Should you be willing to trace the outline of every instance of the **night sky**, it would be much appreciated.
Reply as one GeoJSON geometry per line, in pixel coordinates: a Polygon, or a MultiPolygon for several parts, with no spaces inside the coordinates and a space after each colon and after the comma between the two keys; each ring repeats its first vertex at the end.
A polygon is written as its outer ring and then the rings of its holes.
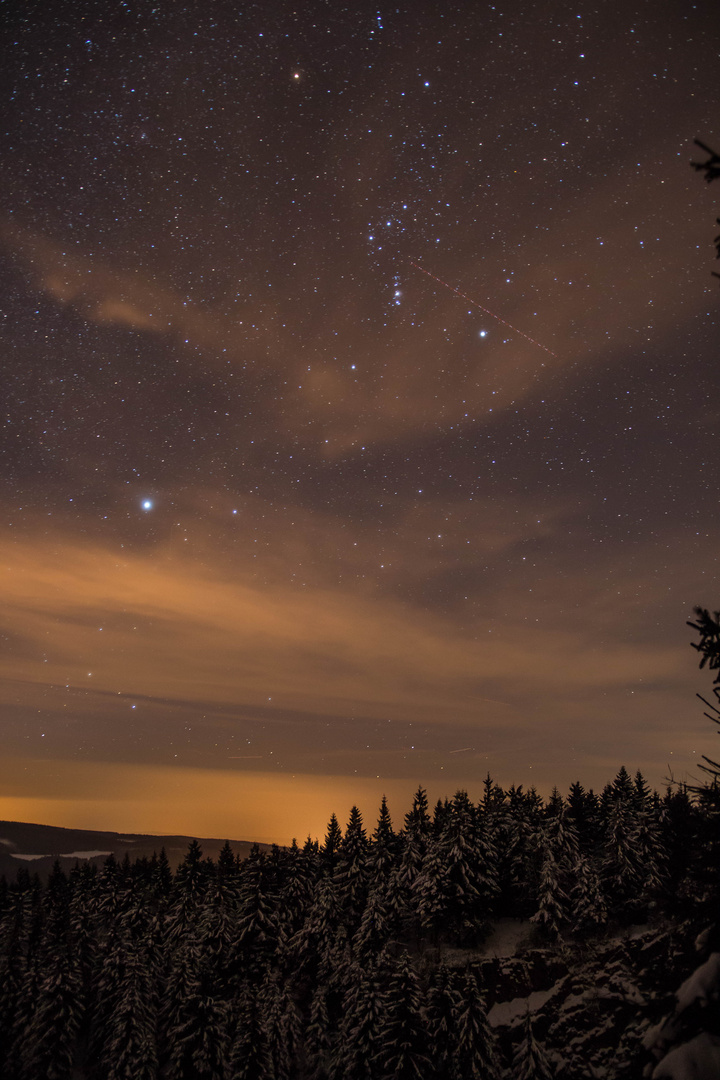
{"type": "Polygon", "coordinates": [[[280,840],[321,834],[330,815],[357,802],[371,827],[383,791],[398,824],[420,782],[434,799],[463,787],[476,799],[487,771],[501,784],[603,786],[623,763],[661,788],[666,776],[697,777],[699,756],[718,752],[695,691],[710,691],[685,627],[694,605],[718,605],[720,379],[714,246],[717,192],[690,168],[696,138],[717,145],[720,17],[713,2],[467,3],[206,3],[2,2],[0,249],[2,348],[0,817],[74,826],[280,840]]]}

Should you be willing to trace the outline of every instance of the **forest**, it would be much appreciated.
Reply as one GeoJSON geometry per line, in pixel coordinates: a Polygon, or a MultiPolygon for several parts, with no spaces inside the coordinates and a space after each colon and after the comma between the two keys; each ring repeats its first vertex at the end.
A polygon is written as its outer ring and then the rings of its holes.
{"type": "MultiPolygon", "coordinates": [[[[422,787],[397,830],[384,798],[374,828],[366,828],[356,807],[343,830],[333,814],[323,841],[253,852],[241,862],[227,842],[216,861],[206,859],[195,840],[175,871],[162,850],[150,859],[78,863],[68,874],[57,863],[45,884],[23,866],[12,883],[0,880],[0,1076],[8,1080],[468,1080],[639,1077],[654,1064],[652,1031],[673,1006],[673,991],[693,966],[693,939],[713,917],[717,896],[718,796],[714,784],[695,792],[674,784],[661,795],[623,767],[599,795],[575,782],[565,797],[555,790],[547,800],[518,786],[504,790],[488,776],[476,805],[464,790],[430,808],[422,787]],[[482,946],[499,919],[515,921],[525,937],[517,957],[490,957],[482,946]]],[[[707,1018],[695,999],[681,1026],[706,1032],[707,1018]]],[[[680,1040],[678,1023],[669,1033],[669,1042],[680,1040]]]]}

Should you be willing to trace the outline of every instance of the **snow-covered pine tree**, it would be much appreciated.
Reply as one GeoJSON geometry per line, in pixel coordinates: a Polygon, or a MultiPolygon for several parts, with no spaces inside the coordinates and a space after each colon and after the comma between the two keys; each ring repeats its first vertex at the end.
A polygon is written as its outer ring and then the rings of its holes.
{"type": "Polygon", "coordinates": [[[223,1080],[228,1036],[228,1008],[226,1002],[211,993],[213,980],[206,957],[201,952],[199,938],[188,933],[183,942],[176,947],[167,979],[163,989],[159,1018],[159,1033],[158,1046],[162,1077],[168,1080],[223,1080]]]}
{"type": "Polygon", "coordinates": [[[378,1052],[383,1013],[383,1001],[380,991],[378,966],[371,961],[363,964],[353,964],[348,971],[347,984],[342,1001],[341,1020],[333,1051],[330,1056],[328,1074],[331,1080],[374,1080],[379,1075],[375,1060],[378,1052]]]}
{"type": "Polygon", "coordinates": [[[388,898],[392,917],[407,936],[420,940],[420,918],[417,908],[417,900],[414,891],[415,882],[423,867],[430,833],[430,820],[428,812],[428,802],[425,790],[420,786],[414,797],[412,807],[405,817],[405,827],[401,837],[399,860],[391,873],[388,885],[388,898]]]}
{"type": "Polygon", "coordinates": [[[278,944],[279,930],[276,899],[270,886],[268,869],[264,855],[257,851],[245,861],[239,887],[240,894],[236,930],[236,944],[238,961],[244,972],[260,978],[270,962],[278,944]]]}
{"type": "Polygon", "coordinates": [[[642,868],[639,863],[635,839],[637,831],[637,816],[633,796],[632,787],[629,795],[624,794],[621,786],[618,792],[614,791],[608,801],[604,832],[601,877],[603,892],[607,899],[609,911],[612,916],[626,920],[632,917],[642,884],[642,868]]]}
{"type": "Polygon", "coordinates": [[[441,1078],[453,1076],[453,1057],[457,1040],[457,1020],[462,1003],[456,975],[443,964],[439,964],[433,971],[427,993],[426,1018],[430,1056],[433,1071],[431,1075],[441,1078]]]}
{"type": "Polygon", "coordinates": [[[474,809],[465,791],[458,791],[450,803],[450,812],[441,836],[442,850],[445,864],[443,876],[443,885],[446,931],[451,940],[458,945],[474,945],[483,932],[489,912],[488,866],[481,866],[480,839],[476,834],[474,809]],[[481,876],[483,881],[485,895],[481,895],[478,886],[478,880],[481,876]]]}
{"type": "Polygon", "coordinates": [[[81,981],[75,964],[66,950],[57,949],[46,954],[38,978],[35,1005],[31,1020],[26,1026],[21,1046],[21,1075],[29,1080],[70,1080],[77,1051],[77,1039],[82,1023],[82,1004],[81,981]]]}
{"type": "Polygon", "coordinates": [[[155,1080],[158,1071],[157,1038],[156,1028],[158,1000],[153,968],[149,960],[149,950],[145,942],[138,943],[127,940],[123,944],[123,972],[113,1007],[106,1013],[100,1034],[102,1038],[94,1063],[96,1072],[106,1080],[155,1080]]]}
{"type": "Polygon", "coordinates": [[[327,999],[328,991],[324,984],[315,988],[311,999],[309,1021],[305,1030],[305,1055],[309,1080],[327,1080],[333,1042],[327,999]]]}
{"type": "Polygon", "coordinates": [[[543,1049],[535,1038],[529,1008],[526,1013],[519,1042],[513,1055],[512,1070],[513,1080],[554,1080],[554,1073],[543,1049]]]}
{"type": "Polygon", "coordinates": [[[676,992],[674,1009],[657,1025],[648,1031],[642,1043],[653,1059],[642,1074],[655,1080],[716,1080],[720,1074],[720,937],[715,926],[697,938],[696,945],[698,952],[705,955],[705,960],[682,984],[676,992]]]}
{"type": "Polygon", "coordinates": [[[190,928],[194,929],[197,918],[208,884],[208,870],[202,859],[202,850],[197,840],[192,840],[184,859],[178,868],[171,891],[169,905],[165,921],[165,934],[168,941],[173,943],[181,941],[190,928]]]}
{"type": "Polygon", "coordinates": [[[544,850],[541,868],[537,910],[531,918],[550,939],[556,939],[560,934],[562,929],[568,922],[570,910],[570,898],[563,889],[561,883],[562,872],[556,861],[552,847],[548,846],[544,850]]]}
{"type": "MultiPolygon", "coordinates": [[[[445,887],[445,879],[447,870],[446,853],[442,834],[431,836],[427,844],[422,866],[415,876],[410,891],[410,912],[417,912],[417,919],[422,934],[428,936],[433,944],[437,944],[441,927],[445,925],[447,898],[445,887]]],[[[412,926],[412,918],[406,925],[412,926]]]]}
{"type": "Polygon", "coordinates": [[[594,860],[584,855],[579,855],[575,866],[575,882],[571,894],[572,927],[574,931],[582,934],[595,933],[607,924],[607,906],[602,892],[598,870],[594,860]]]}
{"type": "Polygon", "coordinates": [[[297,1074],[299,1061],[302,1054],[303,1041],[303,1029],[302,1018],[293,994],[289,978],[281,979],[276,971],[266,981],[261,990],[259,997],[272,1065],[272,1069],[275,1080],[289,1080],[297,1074]]]}
{"type": "Polygon", "coordinates": [[[227,1080],[275,1080],[272,1059],[269,1049],[267,1035],[261,1016],[257,994],[257,986],[244,981],[240,986],[236,1003],[235,1032],[227,1073],[227,1080]]]}
{"type": "Polygon", "coordinates": [[[294,838],[291,846],[286,853],[286,860],[278,904],[281,934],[287,941],[299,930],[307,913],[312,893],[313,877],[311,871],[311,865],[304,852],[299,849],[294,838]]]}
{"type": "Polygon", "coordinates": [[[347,828],[340,844],[334,875],[341,912],[349,935],[353,934],[359,924],[366,901],[368,888],[368,843],[360,811],[354,805],[351,809],[347,828]]]}
{"type": "Polygon", "coordinates": [[[368,854],[368,866],[372,875],[373,881],[386,883],[397,860],[397,852],[399,843],[393,828],[386,798],[383,794],[376,827],[373,833],[368,854]]]}
{"type": "Polygon", "coordinates": [[[329,821],[325,838],[320,851],[321,863],[324,873],[332,875],[335,869],[342,840],[342,831],[340,827],[335,813],[333,812],[329,821]]]}
{"type": "Polygon", "coordinates": [[[375,1058],[377,1080],[426,1080],[430,1066],[427,1032],[422,1011],[424,1004],[420,981],[407,953],[403,953],[391,967],[386,988],[381,996],[382,1015],[375,1058]]]}
{"type": "Polygon", "coordinates": [[[552,938],[556,938],[571,919],[571,902],[570,897],[578,864],[578,844],[574,821],[559,796],[552,813],[548,815],[540,833],[539,844],[542,857],[538,895],[538,908],[532,919],[552,938]]]}
{"type": "Polygon", "coordinates": [[[393,921],[387,897],[387,885],[380,880],[374,886],[368,897],[359,926],[353,938],[353,949],[358,956],[367,959],[378,956],[386,944],[393,930],[393,921]]]}
{"type": "Polygon", "coordinates": [[[502,1073],[496,1040],[488,1022],[484,999],[479,989],[476,977],[470,968],[464,974],[460,988],[459,1007],[456,1019],[456,1028],[457,1036],[452,1065],[451,1080],[500,1080],[502,1073]]]}

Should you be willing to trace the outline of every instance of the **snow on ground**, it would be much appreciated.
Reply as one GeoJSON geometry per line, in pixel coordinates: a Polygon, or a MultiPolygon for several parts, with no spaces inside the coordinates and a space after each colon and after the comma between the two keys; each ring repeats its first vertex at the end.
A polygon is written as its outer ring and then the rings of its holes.
{"type": "Polygon", "coordinates": [[[519,997],[507,1002],[498,1002],[488,1011],[488,1021],[492,1027],[511,1025],[516,1020],[524,1016],[527,1011],[532,1013],[538,1010],[552,997],[561,983],[557,983],[548,990],[531,992],[527,997],[519,997]]]}

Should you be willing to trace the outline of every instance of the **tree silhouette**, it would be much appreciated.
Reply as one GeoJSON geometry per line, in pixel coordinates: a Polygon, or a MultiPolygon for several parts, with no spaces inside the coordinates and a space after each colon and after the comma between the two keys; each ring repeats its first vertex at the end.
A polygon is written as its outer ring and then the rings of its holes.
{"type": "MultiPolygon", "coordinates": [[[[703,172],[707,181],[711,182],[716,179],[720,178],[720,156],[701,141],[696,139],[695,142],[708,156],[707,160],[703,162],[692,162],[692,167],[697,171],[703,172]]],[[[720,233],[714,240],[718,258],[720,258],[720,233]]],[[[713,271],[713,276],[720,277],[719,273],[713,271]]],[[[715,219],[720,226],[720,218],[715,219]]]]}
{"type": "MultiPolygon", "coordinates": [[[[701,654],[700,669],[707,665],[710,670],[717,672],[714,679],[715,684],[720,684],[720,612],[716,611],[712,614],[706,609],[697,606],[694,610],[696,622],[688,620],[687,625],[700,634],[700,641],[691,643],[692,647],[701,654]]],[[[717,703],[712,703],[698,693],[697,697],[712,711],[704,714],[720,727],[720,685],[715,685],[713,692],[717,703]]],[[[708,764],[699,767],[711,776],[716,783],[720,780],[720,763],[703,755],[703,760],[708,764]]]]}

